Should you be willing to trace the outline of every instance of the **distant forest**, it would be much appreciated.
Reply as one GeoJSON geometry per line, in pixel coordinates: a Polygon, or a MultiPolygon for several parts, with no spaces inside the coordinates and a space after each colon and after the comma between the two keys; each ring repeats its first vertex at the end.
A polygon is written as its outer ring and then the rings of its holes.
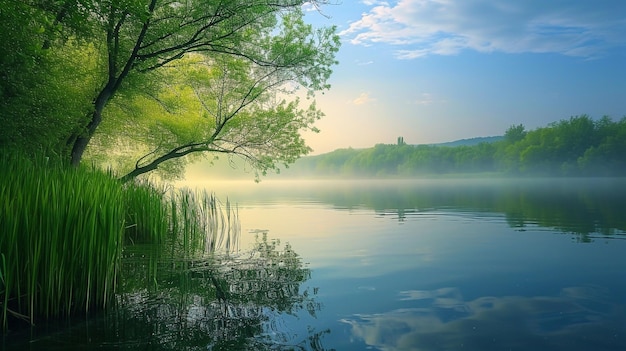
{"type": "Polygon", "coordinates": [[[502,138],[497,138],[492,142],[481,142],[475,145],[446,146],[442,145],[410,145],[405,143],[403,137],[399,137],[396,144],[378,144],[371,148],[363,149],[339,149],[326,154],[302,158],[285,173],[292,175],[380,177],[410,177],[424,175],[466,173],[495,173],[513,175],[556,176],[626,176],[626,116],[617,122],[606,116],[598,120],[594,120],[585,114],[562,120],[528,132],[522,124],[512,126],[507,130],[502,138]]]}

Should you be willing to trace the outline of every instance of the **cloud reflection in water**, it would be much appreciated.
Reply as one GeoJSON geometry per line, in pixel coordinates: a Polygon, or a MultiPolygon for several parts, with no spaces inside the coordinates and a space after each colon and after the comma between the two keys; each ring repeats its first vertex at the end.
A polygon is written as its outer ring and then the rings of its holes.
{"type": "Polygon", "coordinates": [[[496,297],[488,296],[465,301],[458,288],[443,288],[429,291],[413,290],[400,292],[400,300],[412,301],[421,307],[398,309],[378,314],[359,314],[341,321],[351,326],[353,336],[363,340],[367,344],[383,351],[424,350],[571,350],[626,350],[626,306],[609,303],[608,291],[593,287],[569,287],[561,290],[560,294],[553,296],[510,296],[496,297]]]}

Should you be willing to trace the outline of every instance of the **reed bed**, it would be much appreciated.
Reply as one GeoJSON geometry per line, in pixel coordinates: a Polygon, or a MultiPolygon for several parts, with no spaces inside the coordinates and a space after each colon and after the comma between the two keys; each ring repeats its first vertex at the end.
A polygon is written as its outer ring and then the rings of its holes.
{"type": "Polygon", "coordinates": [[[0,314],[2,329],[7,329],[9,319],[22,319],[32,324],[39,318],[47,319],[105,308],[115,296],[121,255],[125,244],[148,243],[170,245],[189,255],[213,252],[218,249],[232,250],[238,241],[239,226],[236,210],[227,202],[224,209],[214,195],[199,191],[167,189],[147,183],[122,184],[109,174],[86,168],[70,168],[42,157],[33,159],[16,156],[2,155],[0,159],[0,314]]]}
{"type": "Polygon", "coordinates": [[[165,194],[173,190],[154,185],[146,181],[136,183],[129,183],[124,186],[126,211],[125,239],[127,244],[152,243],[162,243],[169,235],[169,224],[167,204],[164,198],[165,194]]]}
{"type": "Polygon", "coordinates": [[[124,231],[124,207],[122,187],[108,175],[83,169],[66,169],[61,164],[44,159],[31,160],[24,158],[4,156],[0,162],[0,246],[2,283],[0,290],[3,328],[6,328],[9,315],[34,323],[35,316],[48,318],[69,314],[77,310],[88,310],[95,306],[105,306],[115,289],[117,268],[124,231]]]}

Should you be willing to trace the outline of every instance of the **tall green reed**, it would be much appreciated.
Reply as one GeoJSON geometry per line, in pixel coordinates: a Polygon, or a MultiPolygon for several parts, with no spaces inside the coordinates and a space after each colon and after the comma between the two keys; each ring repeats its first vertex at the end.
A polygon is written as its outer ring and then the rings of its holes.
{"type": "Polygon", "coordinates": [[[212,193],[202,190],[193,190],[186,188],[179,189],[151,183],[144,181],[133,183],[125,185],[126,225],[126,244],[146,244],[162,243],[179,248],[188,254],[207,253],[212,253],[218,250],[232,251],[236,248],[240,229],[239,225],[237,208],[232,206],[228,198],[224,204],[212,193]]]}
{"type": "Polygon", "coordinates": [[[143,182],[122,184],[106,173],[86,168],[67,168],[60,163],[41,157],[32,159],[5,154],[0,157],[0,256],[0,310],[3,329],[7,328],[9,317],[19,318],[34,323],[37,318],[50,318],[105,307],[114,296],[118,282],[118,272],[124,244],[150,243],[169,246],[178,256],[190,257],[222,250],[232,251],[237,248],[239,229],[237,210],[227,200],[224,207],[213,194],[185,189],[178,190],[143,182]]]}
{"type": "Polygon", "coordinates": [[[77,310],[88,310],[92,307],[105,306],[115,290],[115,279],[124,229],[124,212],[123,191],[119,183],[105,174],[84,169],[66,168],[60,163],[41,158],[35,159],[3,155],[0,161],[0,253],[3,257],[1,295],[2,324],[6,329],[8,316],[18,316],[33,322],[38,315],[47,318],[63,315],[68,315],[77,310]]]}
{"type": "Polygon", "coordinates": [[[126,211],[126,218],[125,236],[127,244],[150,243],[162,243],[169,235],[169,223],[167,211],[167,203],[163,196],[170,191],[167,187],[154,185],[146,181],[125,184],[124,188],[126,211]]]}
{"type": "Polygon", "coordinates": [[[232,206],[229,200],[224,204],[212,193],[202,190],[193,190],[185,188],[175,190],[168,194],[169,204],[167,208],[169,215],[170,231],[174,240],[174,247],[179,248],[182,253],[190,257],[214,252],[219,250],[230,252],[238,249],[240,228],[237,208],[232,206]]]}

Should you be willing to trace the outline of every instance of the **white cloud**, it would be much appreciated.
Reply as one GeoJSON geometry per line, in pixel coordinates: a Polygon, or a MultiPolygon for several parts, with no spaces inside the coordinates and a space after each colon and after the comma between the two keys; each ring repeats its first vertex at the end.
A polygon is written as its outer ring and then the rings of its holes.
{"type": "Polygon", "coordinates": [[[351,104],[357,105],[361,105],[374,101],[374,99],[369,96],[369,93],[363,92],[356,98],[350,101],[351,104]]]}
{"type": "Polygon", "coordinates": [[[387,5],[389,4],[385,1],[371,0],[363,0],[360,2],[367,6],[382,5],[387,5]]]}
{"type": "Polygon", "coordinates": [[[533,53],[557,53],[570,56],[589,57],[601,55],[602,51],[611,47],[625,44],[626,21],[623,15],[626,11],[626,2],[618,0],[600,2],[568,0],[529,0],[521,2],[503,2],[483,0],[401,0],[393,4],[370,0],[362,2],[373,7],[340,34],[356,45],[371,45],[382,43],[397,46],[396,56],[401,59],[410,59],[431,55],[453,55],[468,49],[480,52],[533,53]]]}
{"type": "Polygon", "coordinates": [[[309,12],[318,11],[318,8],[312,4],[310,3],[306,3],[302,5],[302,10],[305,12],[309,12]]]}

